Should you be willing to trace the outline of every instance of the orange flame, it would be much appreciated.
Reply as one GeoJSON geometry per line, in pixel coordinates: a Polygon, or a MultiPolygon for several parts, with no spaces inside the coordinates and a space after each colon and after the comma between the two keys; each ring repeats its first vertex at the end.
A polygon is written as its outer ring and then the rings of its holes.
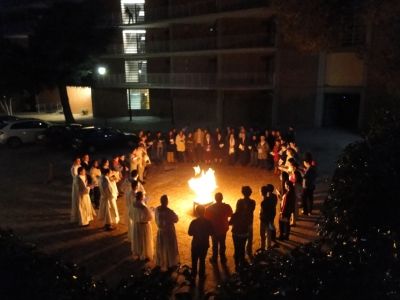
{"type": "Polygon", "coordinates": [[[215,171],[210,168],[205,172],[201,170],[200,166],[195,166],[194,169],[195,173],[195,177],[190,179],[188,182],[189,186],[194,192],[196,194],[196,198],[194,200],[195,204],[204,205],[209,204],[213,202],[213,193],[217,187],[215,176],[215,171]]]}

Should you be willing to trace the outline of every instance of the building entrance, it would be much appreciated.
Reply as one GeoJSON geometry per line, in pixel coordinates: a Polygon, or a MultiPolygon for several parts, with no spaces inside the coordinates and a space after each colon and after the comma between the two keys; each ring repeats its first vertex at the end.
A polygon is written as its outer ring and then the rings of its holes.
{"type": "Polygon", "coordinates": [[[360,94],[325,94],[323,124],[324,127],[337,127],[347,129],[356,129],[358,126],[359,115],[360,101],[360,94]]]}

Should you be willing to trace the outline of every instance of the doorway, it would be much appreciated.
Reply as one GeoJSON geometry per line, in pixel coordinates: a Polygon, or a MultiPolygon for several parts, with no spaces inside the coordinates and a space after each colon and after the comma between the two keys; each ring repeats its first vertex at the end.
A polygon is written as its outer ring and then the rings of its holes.
{"type": "Polygon", "coordinates": [[[358,127],[359,114],[360,104],[360,94],[355,93],[353,94],[347,93],[343,93],[337,94],[329,93],[325,94],[323,122],[323,127],[337,127],[345,129],[357,129],[358,127]]]}

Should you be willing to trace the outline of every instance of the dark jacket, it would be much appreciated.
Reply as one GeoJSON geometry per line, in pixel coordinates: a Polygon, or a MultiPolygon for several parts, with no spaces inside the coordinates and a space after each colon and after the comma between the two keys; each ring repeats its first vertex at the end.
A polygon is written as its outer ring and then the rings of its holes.
{"type": "Polygon", "coordinates": [[[253,220],[254,212],[256,204],[255,200],[249,198],[249,199],[242,198],[244,199],[240,199],[236,202],[244,202],[244,204],[246,208],[246,212],[251,222],[250,224],[252,224],[253,220]]]}
{"type": "Polygon", "coordinates": [[[238,235],[247,236],[249,231],[249,227],[252,223],[251,219],[250,219],[248,214],[245,212],[240,212],[242,213],[235,212],[232,216],[229,222],[230,225],[232,225],[232,231],[233,235],[238,235]]]}
{"type": "Polygon", "coordinates": [[[192,243],[192,249],[201,249],[208,248],[209,246],[209,238],[213,233],[213,226],[211,222],[205,218],[203,217],[199,217],[201,218],[197,218],[191,222],[189,228],[188,232],[189,236],[193,236],[192,243]]]}
{"type": "Polygon", "coordinates": [[[261,203],[260,220],[261,222],[266,223],[274,222],[274,221],[276,214],[277,197],[276,195],[271,193],[268,197],[265,197],[261,203]]]}
{"type": "Polygon", "coordinates": [[[296,195],[294,189],[290,191],[288,191],[284,194],[282,198],[281,209],[281,214],[282,218],[288,218],[288,220],[293,212],[294,212],[295,208],[296,195]]]}
{"type": "Polygon", "coordinates": [[[307,170],[304,175],[303,178],[303,188],[308,189],[315,189],[315,183],[317,176],[316,167],[311,165],[307,170]]]}

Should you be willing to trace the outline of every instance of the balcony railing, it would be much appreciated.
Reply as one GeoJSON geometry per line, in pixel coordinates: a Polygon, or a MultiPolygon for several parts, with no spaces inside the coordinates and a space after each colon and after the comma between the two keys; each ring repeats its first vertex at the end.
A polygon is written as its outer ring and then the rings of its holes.
{"type": "Polygon", "coordinates": [[[178,18],[185,17],[202,15],[206,14],[224,12],[263,6],[269,4],[269,0],[230,0],[226,5],[221,5],[214,0],[205,0],[201,1],[189,1],[188,4],[170,6],[150,8],[145,6],[146,12],[146,21],[148,22],[166,19],[171,18],[178,18]]]}
{"type": "Polygon", "coordinates": [[[177,39],[169,41],[151,41],[147,40],[142,43],[125,46],[121,45],[110,45],[107,50],[108,54],[138,54],[153,53],[168,52],[191,51],[211,50],[220,49],[233,49],[246,48],[269,47],[274,47],[274,39],[271,35],[265,34],[249,34],[245,35],[227,35],[219,37],[202,37],[190,39],[177,39]]]}
{"type": "Polygon", "coordinates": [[[273,75],[264,73],[226,73],[222,74],[208,73],[151,73],[144,75],[137,75],[127,76],[124,74],[112,74],[104,76],[99,76],[96,81],[96,87],[125,87],[138,86],[152,88],[210,88],[254,88],[258,87],[267,88],[271,88],[273,84],[273,75]]]}
{"type": "Polygon", "coordinates": [[[124,12],[110,15],[102,21],[102,25],[112,25],[117,26],[122,25],[139,24],[169,19],[196,16],[213,13],[227,12],[236,10],[267,6],[269,5],[269,0],[231,0],[225,4],[219,4],[218,1],[212,0],[204,0],[200,1],[188,1],[188,4],[180,5],[149,7],[145,5],[137,5],[137,9],[143,9],[145,15],[135,15],[129,21],[129,16],[124,12]]]}

